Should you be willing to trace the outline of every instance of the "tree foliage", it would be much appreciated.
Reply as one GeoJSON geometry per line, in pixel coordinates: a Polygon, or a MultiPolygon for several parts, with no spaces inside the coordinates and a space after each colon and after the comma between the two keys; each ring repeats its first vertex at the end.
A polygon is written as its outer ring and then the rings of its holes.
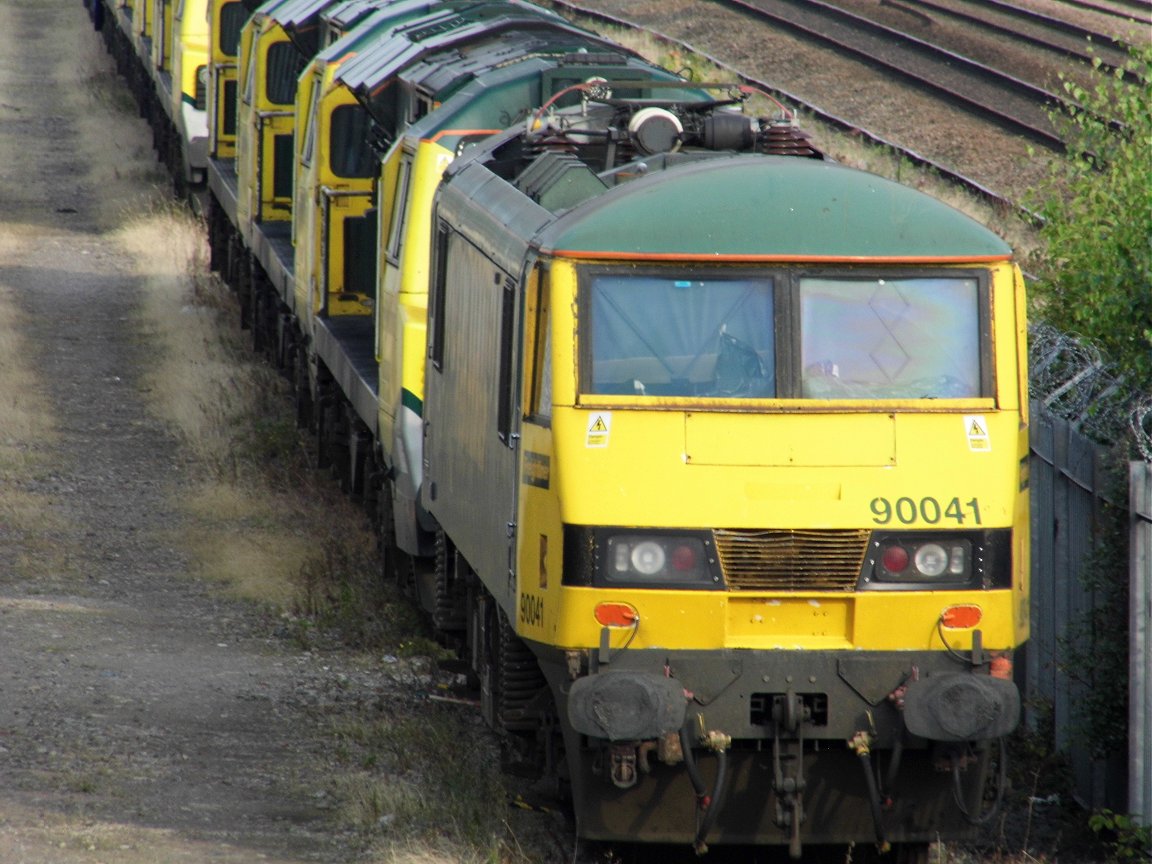
{"type": "Polygon", "coordinates": [[[1042,232],[1048,251],[1034,292],[1036,316],[1065,331],[1078,334],[1099,345],[1131,387],[1152,393],[1152,44],[1132,49],[1126,66],[1139,80],[1133,84],[1095,60],[1095,81],[1088,90],[1066,79],[1063,88],[1077,107],[1052,115],[1067,143],[1067,158],[1055,162],[1040,213],[1046,219],[1042,232]]]}

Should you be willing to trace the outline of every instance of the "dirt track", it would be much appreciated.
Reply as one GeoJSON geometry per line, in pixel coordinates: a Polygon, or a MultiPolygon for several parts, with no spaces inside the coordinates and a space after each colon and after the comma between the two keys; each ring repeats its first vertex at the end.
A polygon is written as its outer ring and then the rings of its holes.
{"type": "Polygon", "coordinates": [[[349,658],[314,656],[273,635],[266,619],[191,577],[180,544],[185,467],[179,446],[150,410],[148,386],[140,376],[156,349],[139,308],[156,262],[127,255],[115,240],[120,218],[160,183],[143,124],[108,110],[110,66],[78,0],[0,0],[0,369],[0,377],[19,386],[0,401],[0,861],[10,864],[345,861],[355,858],[356,839],[333,830],[329,820],[330,716],[378,696],[378,675],[349,658]]]}

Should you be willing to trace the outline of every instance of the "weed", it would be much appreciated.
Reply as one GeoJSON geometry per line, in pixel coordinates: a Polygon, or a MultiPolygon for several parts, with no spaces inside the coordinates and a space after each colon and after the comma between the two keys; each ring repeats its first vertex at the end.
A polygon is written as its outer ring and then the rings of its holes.
{"type": "Polygon", "coordinates": [[[1109,860],[1117,862],[1146,861],[1152,856],[1152,827],[1140,823],[1134,817],[1124,814],[1119,814],[1107,809],[1095,811],[1089,818],[1089,827],[1110,849],[1109,860]]]}
{"type": "Polygon", "coordinates": [[[436,845],[449,841],[457,848],[489,850],[501,845],[497,838],[504,835],[500,807],[493,807],[493,802],[505,800],[496,748],[477,733],[477,720],[470,712],[447,706],[433,722],[397,711],[383,713],[375,719],[344,719],[333,729],[348,756],[349,769],[338,776],[335,793],[343,822],[361,831],[436,845]]]}

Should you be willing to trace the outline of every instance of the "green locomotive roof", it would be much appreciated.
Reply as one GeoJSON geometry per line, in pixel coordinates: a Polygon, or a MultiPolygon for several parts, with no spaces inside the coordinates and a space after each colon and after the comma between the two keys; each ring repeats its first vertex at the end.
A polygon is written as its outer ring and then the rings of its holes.
{"type": "Polygon", "coordinates": [[[1010,247],[990,230],[951,207],[927,195],[877,176],[828,162],[784,156],[730,156],[691,163],[620,184],[557,217],[538,238],[543,252],[569,257],[662,258],[813,260],[1001,260],[1011,257],[1010,247]]]}

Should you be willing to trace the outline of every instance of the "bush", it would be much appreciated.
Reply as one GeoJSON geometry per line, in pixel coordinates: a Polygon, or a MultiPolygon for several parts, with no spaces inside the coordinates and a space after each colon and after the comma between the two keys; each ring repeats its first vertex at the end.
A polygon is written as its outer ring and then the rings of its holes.
{"type": "Polygon", "coordinates": [[[1110,861],[1121,862],[1147,861],[1152,852],[1152,829],[1141,824],[1131,816],[1115,813],[1107,809],[1094,812],[1089,819],[1089,824],[1093,831],[1110,846],[1110,861]]]}
{"type": "Polygon", "coordinates": [[[1089,90],[1064,79],[1064,89],[1078,107],[1052,114],[1068,144],[1068,158],[1055,162],[1039,211],[1046,221],[1041,231],[1048,253],[1039,273],[1039,284],[1034,288],[1035,315],[1062,330],[1080,334],[1101,347],[1131,388],[1145,392],[1152,391],[1152,120],[1152,44],[1132,49],[1126,68],[1140,79],[1133,85],[1095,60],[1096,84],[1089,90]]]}

